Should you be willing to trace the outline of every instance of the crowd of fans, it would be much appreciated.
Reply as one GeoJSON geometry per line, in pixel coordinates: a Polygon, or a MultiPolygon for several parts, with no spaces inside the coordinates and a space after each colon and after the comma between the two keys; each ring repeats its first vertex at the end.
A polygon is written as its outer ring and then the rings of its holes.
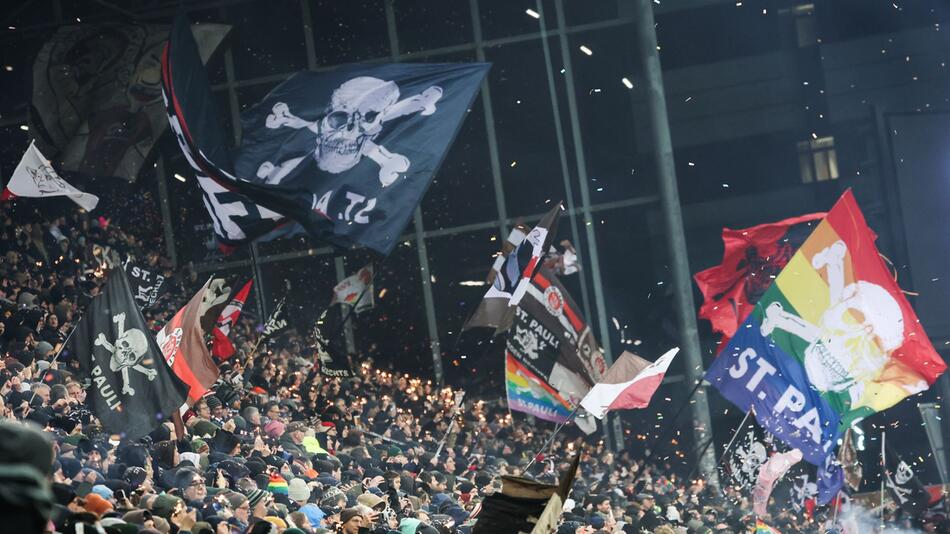
{"type": "MultiPolygon", "coordinates": [[[[85,306],[97,295],[105,272],[129,256],[165,272],[177,286],[168,293],[176,296],[146,314],[156,331],[198,287],[197,277],[186,271],[176,273],[148,246],[107,220],[75,211],[50,220],[23,203],[14,209],[4,204],[0,230],[0,304],[3,310],[0,334],[0,508],[5,532],[208,533],[470,533],[485,497],[501,490],[503,475],[521,475],[552,429],[511,416],[504,405],[437,385],[427,380],[378,368],[370,360],[356,363],[357,377],[345,379],[321,377],[307,340],[292,331],[269,343],[258,345],[259,325],[246,319],[231,332],[238,354],[221,365],[222,379],[185,415],[185,435],[179,435],[172,423],[162,423],[146,438],[133,442],[105,431],[84,404],[85,384],[69,354],[55,357],[85,306]]],[[[566,431],[527,475],[553,483],[575,453],[582,455],[578,477],[565,506],[559,533],[735,533],[755,528],[748,495],[677,476],[669,465],[655,465],[627,452],[613,454],[599,441],[566,431]]],[[[781,532],[824,531],[829,515],[797,513],[786,503],[774,503],[768,522],[781,532]]],[[[927,530],[947,532],[947,524],[934,521],[927,530]]]]}

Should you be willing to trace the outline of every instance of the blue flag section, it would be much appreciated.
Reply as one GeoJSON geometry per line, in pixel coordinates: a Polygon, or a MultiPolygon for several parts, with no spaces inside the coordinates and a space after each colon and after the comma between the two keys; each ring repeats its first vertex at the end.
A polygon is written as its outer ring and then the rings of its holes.
{"type": "Polygon", "coordinates": [[[824,503],[835,496],[843,483],[842,473],[834,458],[834,448],[841,435],[839,415],[811,384],[801,364],[795,357],[786,353],[768,337],[761,335],[761,324],[754,312],[747,319],[706,373],[705,379],[720,391],[723,396],[744,411],[752,409],[758,422],[771,433],[790,446],[801,450],[805,460],[819,467],[819,500],[824,503]]]}
{"type": "Polygon", "coordinates": [[[304,72],[296,74],[273,90],[263,101],[242,115],[243,138],[240,148],[230,152],[215,113],[206,74],[197,54],[197,48],[183,18],[178,18],[162,63],[165,94],[172,126],[196,173],[219,240],[226,245],[237,245],[262,236],[275,237],[275,230],[295,221],[311,234],[345,248],[357,244],[388,255],[432,180],[453,141],[489,67],[486,63],[353,65],[322,73],[304,72]]]}

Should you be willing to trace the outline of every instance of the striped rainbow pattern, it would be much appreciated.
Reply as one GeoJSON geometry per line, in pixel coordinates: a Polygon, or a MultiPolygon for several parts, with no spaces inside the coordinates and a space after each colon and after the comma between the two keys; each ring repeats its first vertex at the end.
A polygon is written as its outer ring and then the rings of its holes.
{"type": "Polygon", "coordinates": [[[544,420],[559,423],[565,422],[571,414],[572,408],[563,397],[546,382],[520,363],[511,354],[506,352],[506,390],[509,409],[515,411],[523,412],[544,420]]]}

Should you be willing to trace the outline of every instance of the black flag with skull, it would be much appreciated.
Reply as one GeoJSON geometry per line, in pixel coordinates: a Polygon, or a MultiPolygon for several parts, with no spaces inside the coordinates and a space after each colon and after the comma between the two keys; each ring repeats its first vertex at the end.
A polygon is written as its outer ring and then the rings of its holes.
{"type": "Polygon", "coordinates": [[[183,404],[188,392],[188,386],[177,378],[167,364],[133,297],[128,280],[123,270],[115,269],[110,274],[102,293],[92,301],[83,317],[77,325],[67,345],[68,356],[79,363],[80,376],[89,382],[87,390],[87,403],[107,431],[116,433],[133,440],[146,435],[183,404]]]}

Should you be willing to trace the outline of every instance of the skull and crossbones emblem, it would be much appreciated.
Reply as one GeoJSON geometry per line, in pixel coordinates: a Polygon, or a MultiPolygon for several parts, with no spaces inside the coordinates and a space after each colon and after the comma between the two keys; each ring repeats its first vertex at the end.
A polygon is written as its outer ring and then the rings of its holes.
{"type": "MultiPolygon", "coordinates": [[[[396,83],[366,76],[360,76],[347,81],[333,91],[330,102],[323,116],[312,122],[293,115],[285,102],[276,102],[265,121],[266,127],[272,129],[287,127],[295,129],[307,129],[315,135],[315,145],[312,155],[321,170],[335,174],[350,170],[366,156],[380,166],[378,176],[383,188],[393,184],[400,174],[408,170],[411,162],[407,157],[390,151],[375,142],[387,122],[415,113],[425,116],[432,115],[436,110],[435,104],[443,95],[442,87],[431,86],[419,94],[400,100],[400,90],[396,83]]],[[[275,164],[268,161],[260,165],[256,175],[270,184],[279,183],[303,161],[306,155],[275,164]]]]}
{"type": "Polygon", "coordinates": [[[149,381],[154,381],[157,376],[157,371],[148,368],[143,365],[144,358],[148,351],[148,342],[145,333],[138,328],[124,329],[126,316],[123,312],[113,316],[113,322],[117,324],[118,335],[113,342],[109,342],[104,333],[99,333],[94,344],[103,347],[111,352],[110,368],[113,372],[120,371],[123,379],[122,393],[131,396],[135,396],[135,390],[130,386],[129,369],[133,369],[145,375],[149,381]]]}
{"type": "Polygon", "coordinates": [[[820,317],[820,323],[816,325],[785,310],[780,302],[773,302],[766,308],[761,326],[761,334],[768,337],[776,328],[794,335],[809,343],[804,354],[804,366],[810,381],[820,392],[848,392],[853,406],[861,399],[866,384],[876,379],[892,353],[904,343],[904,317],[897,300],[882,286],[861,280],[845,285],[845,258],[848,251],[845,243],[839,240],[815,254],[810,262],[817,271],[825,270],[829,293],[829,304],[820,317]]]}

